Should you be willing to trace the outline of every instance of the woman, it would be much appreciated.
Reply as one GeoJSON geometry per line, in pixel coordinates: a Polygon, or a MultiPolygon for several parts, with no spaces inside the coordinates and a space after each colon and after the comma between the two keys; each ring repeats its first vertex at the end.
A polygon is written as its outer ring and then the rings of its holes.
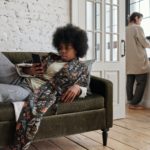
{"type": "Polygon", "coordinates": [[[16,133],[15,137],[14,144],[7,149],[16,150],[27,150],[39,128],[40,123],[43,116],[51,106],[59,101],[68,102],[72,102],[77,95],[78,97],[81,93],[80,87],[86,87],[87,83],[88,73],[87,68],[84,64],[79,61],[79,58],[84,56],[86,53],[88,48],[87,41],[87,37],[86,32],[77,27],[70,24],[66,26],[57,29],[53,36],[53,43],[54,47],[59,51],[59,56],[53,53],[49,53],[49,54],[46,60],[46,65],[40,67],[36,70],[31,69],[30,71],[33,76],[35,71],[37,73],[43,78],[44,69],[48,74],[51,69],[55,69],[54,70],[51,76],[48,81],[47,81],[38,88],[35,87],[34,94],[30,95],[28,99],[25,103],[23,108],[16,126],[16,133]],[[59,65],[56,70],[53,66],[57,66],[59,65]]]}
{"type": "Polygon", "coordinates": [[[150,47],[150,43],[149,42],[145,37],[142,27],[140,26],[143,16],[141,13],[135,12],[133,13],[132,13],[129,19],[129,24],[126,29],[126,65],[127,79],[127,83],[126,87],[127,91],[127,97],[129,104],[129,108],[132,109],[144,109],[144,107],[138,104],[141,102],[145,88],[147,79],[147,75],[149,71],[149,63],[146,52],[145,48],[149,48],[150,47]],[[136,83],[135,92],[133,92],[133,87],[136,80],[136,83]]]}

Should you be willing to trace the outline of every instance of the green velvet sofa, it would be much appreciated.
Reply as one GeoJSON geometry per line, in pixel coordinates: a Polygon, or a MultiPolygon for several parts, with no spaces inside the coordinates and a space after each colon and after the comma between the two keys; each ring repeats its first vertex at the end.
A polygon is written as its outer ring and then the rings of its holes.
{"type": "MultiPolygon", "coordinates": [[[[107,146],[107,132],[113,123],[112,94],[112,83],[108,80],[92,76],[91,75],[90,86],[92,94],[87,95],[85,99],[77,99],[71,103],[58,103],[58,110],[56,115],[53,111],[49,111],[45,114],[43,119],[38,133],[36,137],[35,136],[35,141],[39,140],[43,140],[48,138],[80,133],[90,131],[102,129],[103,146],[107,146]]],[[[15,116],[13,106],[11,103],[1,102],[0,105],[0,147],[11,143],[14,134],[15,128],[15,116]]],[[[31,53],[27,52],[23,53],[17,52],[5,52],[4,54],[14,63],[18,63],[27,60],[31,59],[31,53]]]]}

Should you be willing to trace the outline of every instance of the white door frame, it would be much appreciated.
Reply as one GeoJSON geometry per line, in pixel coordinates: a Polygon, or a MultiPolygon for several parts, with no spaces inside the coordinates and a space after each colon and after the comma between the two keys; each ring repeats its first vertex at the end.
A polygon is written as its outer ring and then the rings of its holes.
{"type": "MultiPolygon", "coordinates": [[[[102,32],[101,49],[102,47],[101,54],[101,61],[93,63],[92,72],[93,75],[108,79],[112,81],[113,83],[113,107],[114,113],[113,115],[114,119],[124,118],[125,116],[125,106],[126,92],[125,84],[126,80],[125,65],[125,57],[121,56],[124,55],[124,42],[121,42],[122,40],[124,41],[125,39],[125,1],[123,0],[118,0],[119,2],[118,6],[119,10],[118,29],[118,55],[118,61],[114,62],[106,62],[105,59],[105,22],[105,1],[103,0],[99,0],[99,1],[102,5],[101,9],[102,21],[102,32]]],[[[72,0],[72,9],[71,22],[76,25],[86,30],[85,24],[86,24],[85,18],[86,12],[86,8],[85,6],[86,0],[72,0]]],[[[95,1],[93,0],[87,0],[90,1],[95,1]]],[[[92,51],[95,52],[95,51],[96,50],[92,51]]]]}

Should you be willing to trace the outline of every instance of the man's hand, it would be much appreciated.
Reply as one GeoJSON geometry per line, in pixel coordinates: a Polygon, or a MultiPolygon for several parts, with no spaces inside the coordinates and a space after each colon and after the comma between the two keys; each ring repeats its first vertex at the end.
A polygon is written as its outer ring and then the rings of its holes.
{"type": "Polygon", "coordinates": [[[79,85],[76,84],[72,86],[62,95],[61,100],[64,102],[72,102],[75,98],[77,96],[80,94],[81,90],[79,85]]]}

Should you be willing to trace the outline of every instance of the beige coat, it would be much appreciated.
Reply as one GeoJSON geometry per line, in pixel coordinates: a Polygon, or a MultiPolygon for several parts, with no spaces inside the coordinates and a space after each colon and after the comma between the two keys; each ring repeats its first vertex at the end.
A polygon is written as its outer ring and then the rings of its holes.
{"type": "Polygon", "coordinates": [[[132,24],[127,27],[126,28],[126,73],[129,74],[142,74],[146,73],[150,71],[149,67],[149,63],[146,52],[145,48],[150,48],[150,43],[145,37],[144,32],[141,26],[140,25],[132,24]]]}

